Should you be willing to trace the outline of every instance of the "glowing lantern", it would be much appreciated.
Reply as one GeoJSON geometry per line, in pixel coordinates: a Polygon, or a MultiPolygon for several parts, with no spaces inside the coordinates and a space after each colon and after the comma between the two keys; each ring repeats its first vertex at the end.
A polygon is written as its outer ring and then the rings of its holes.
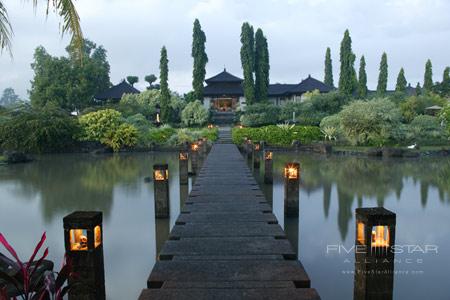
{"type": "Polygon", "coordinates": [[[153,170],[153,179],[156,181],[164,181],[168,180],[169,176],[168,167],[167,163],[162,165],[154,165],[153,170]]]}
{"type": "Polygon", "coordinates": [[[392,246],[395,238],[395,225],[396,215],[383,207],[377,207],[375,208],[357,208],[356,211],[357,224],[356,231],[356,242],[361,245],[364,245],[368,248],[387,248],[392,246]]]}
{"type": "Polygon", "coordinates": [[[265,151],[264,156],[264,160],[272,160],[273,158],[273,152],[271,151],[265,151]]]}
{"type": "Polygon", "coordinates": [[[69,290],[69,299],[105,299],[104,270],[103,249],[102,226],[102,212],[97,212],[77,211],[63,218],[66,256],[72,261],[72,272],[83,275],[76,279],[69,277],[69,286],[75,283],[93,287],[89,289],[73,289],[69,290]]]}
{"type": "Polygon", "coordinates": [[[300,168],[298,163],[290,163],[286,165],[284,169],[284,174],[285,178],[290,179],[299,179],[299,170],[300,168]]]}
{"type": "Polygon", "coordinates": [[[199,149],[199,144],[195,142],[191,144],[191,151],[197,152],[199,149]]]}
{"type": "Polygon", "coordinates": [[[259,143],[258,143],[254,145],[254,150],[256,151],[260,151],[261,147],[259,143]]]}
{"type": "Polygon", "coordinates": [[[208,127],[208,129],[213,129],[214,127],[214,125],[213,124],[209,124],[208,127]]]}
{"type": "Polygon", "coordinates": [[[188,157],[188,152],[180,152],[179,155],[179,160],[184,161],[188,160],[189,156],[188,157]]]}

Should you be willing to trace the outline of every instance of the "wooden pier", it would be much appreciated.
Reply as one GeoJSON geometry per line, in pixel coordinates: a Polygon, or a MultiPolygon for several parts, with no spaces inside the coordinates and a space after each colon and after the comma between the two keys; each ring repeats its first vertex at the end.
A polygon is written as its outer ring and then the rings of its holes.
{"type": "Polygon", "coordinates": [[[147,281],[147,289],[142,290],[139,300],[156,299],[283,299],[320,299],[315,289],[310,288],[310,279],[291,246],[246,163],[236,146],[230,143],[229,131],[222,134],[219,143],[214,144],[196,179],[191,192],[171,232],[147,281]]]}

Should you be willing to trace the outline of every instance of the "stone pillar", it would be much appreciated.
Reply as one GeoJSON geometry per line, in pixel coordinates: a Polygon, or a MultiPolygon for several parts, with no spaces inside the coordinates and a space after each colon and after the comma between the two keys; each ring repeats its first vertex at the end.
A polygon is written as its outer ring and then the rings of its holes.
{"type": "Polygon", "coordinates": [[[255,143],[253,147],[253,165],[254,169],[259,169],[260,167],[260,161],[261,145],[259,143],[255,143]]]}
{"type": "Polygon", "coordinates": [[[299,163],[287,163],[284,169],[284,176],[285,180],[284,187],[284,209],[286,217],[298,217],[299,213],[299,188],[300,170],[299,163]]]}
{"type": "Polygon", "coordinates": [[[180,184],[180,207],[181,209],[184,205],[188,197],[189,193],[189,185],[187,184],[180,184]]]}
{"type": "Polygon", "coordinates": [[[198,158],[199,147],[198,143],[195,142],[191,144],[190,151],[189,155],[191,160],[191,170],[194,175],[197,175],[199,168],[199,156],[198,158]]]}
{"type": "Polygon", "coordinates": [[[268,184],[272,184],[273,182],[273,152],[271,151],[266,151],[268,150],[264,151],[264,183],[268,184]]]}
{"type": "Polygon", "coordinates": [[[154,165],[153,168],[154,193],[155,211],[155,218],[170,218],[169,191],[169,181],[168,164],[163,164],[161,165],[154,165]]]}
{"type": "Polygon", "coordinates": [[[354,291],[354,299],[384,299],[389,300],[393,298],[394,264],[394,254],[396,218],[396,214],[382,207],[377,207],[373,208],[356,208],[355,260],[354,291]]]}
{"type": "Polygon", "coordinates": [[[253,144],[251,140],[248,140],[247,143],[247,151],[246,149],[247,159],[249,161],[251,161],[253,157],[253,144]]]}
{"type": "Polygon", "coordinates": [[[188,184],[188,169],[189,157],[189,153],[186,151],[180,151],[179,156],[179,178],[180,184],[188,184]]]}
{"type": "Polygon", "coordinates": [[[78,278],[69,278],[69,284],[74,286],[69,291],[68,298],[71,300],[105,300],[105,279],[104,270],[103,243],[102,212],[93,212],[77,211],[63,218],[64,233],[65,241],[65,251],[68,259],[70,259],[72,264],[72,272],[79,274],[78,278]]]}

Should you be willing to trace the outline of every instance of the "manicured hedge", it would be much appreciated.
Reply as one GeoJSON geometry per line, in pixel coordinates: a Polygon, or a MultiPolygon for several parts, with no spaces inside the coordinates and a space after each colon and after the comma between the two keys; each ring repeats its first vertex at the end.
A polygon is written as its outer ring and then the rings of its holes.
{"type": "Polygon", "coordinates": [[[299,140],[302,144],[307,144],[315,141],[319,141],[323,139],[323,135],[319,127],[313,126],[295,126],[287,128],[286,126],[279,127],[275,125],[266,126],[257,128],[234,128],[232,131],[232,139],[235,144],[242,144],[246,137],[254,141],[266,141],[269,145],[284,146],[289,146],[295,140],[299,140]]]}

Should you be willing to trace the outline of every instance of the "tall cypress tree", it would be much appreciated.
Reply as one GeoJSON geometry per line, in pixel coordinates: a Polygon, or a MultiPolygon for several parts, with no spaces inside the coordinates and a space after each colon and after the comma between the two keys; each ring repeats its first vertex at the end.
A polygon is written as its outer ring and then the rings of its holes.
{"type": "Polygon", "coordinates": [[[358,82],[358,96],[361,98],[365,98],[367,95],[367,90],[368,92],[367,86],[367,82],[366,65],[365,58],[363,54],[360,59],[358,82]]]}
{"type": "Polygon", "coordinates": [[[382,55],[379,70],[379,75],[378,79],[377,92],[379,96],[384,96],[386,92],[387,87],[388,73],[388,67],[387,56],[385,52],[382,55]]]}
{"type": "Polygon", "coordinates": [[[340,67],[339,90],[346,94],[352,94],[355,89],[355,85],[356,73],[354,67],[355,55],[353,54],[351,45],[352,43],[350,35],[348,30],[346,30],[343,39],[341,43],[340,52],[340,67]]]}
{"type": "Polygon", "coordinates": [[[254,32],[253,28],[249,23],[245,22],[242,26],[241,33],[241,44],[242,44],[240,52],[242,68],[243,68],[244,81],[243,82],[244,95],[246,99],[246,104],[251,104],[255,102],[255,88],[253,75],[254,67],[254,32]]]}
{"type": "Polygon", "coordinates": [[[433,87],[432,72],[432,64],[429,58],[426,63],[425,68],[424,81],[423,88],[425,92],[429,92],[431,91],[433,87]]]}
{"type": "Polygon", "coordinates": [[[324,79],[324,83],[329,86],[332,87],[334,86],[333,78],[332,63],[331,55],[331,51],[329,47],[328,46],[326,50],[325,61],[324,79]]]}
{"type": "Polygon", "coordinates": [[[407,85],[407,81],[405,77],[404,70],[405,69],[401,68],[397,77],[397,79],[395,91],[398,92],[405,93],[407,85]]]}
{"type": "Polygon", "coordinates": [[[446,96],[450,96],[450,67],[446,67],[443,74],[443,78],[440,88],[441,95],[446,96]]]}
{"type": "Polygon", "coordinates": [[[170,93],[168,83],[168,62],[167,51],[164,45],[161,50],[160,64],[159,69],[160,67],[160,95],[161,117],[161,121],[166,123],[169,121],[170,113],[170,105],[169,107],[170,99],[170,93]]]}
{"type": "Polygon", "coordinates": [[[194,94],[197,100],[203,101],[203,83],[205,79],[206,71],[205,67],[208,61],[208,58],[205,50],[206,36],[204,32],[202,31],[200,23],[198,19],[195,19],[193,28],[193,32],[192,51],[191,55],[194,61],[193,64],[193,79],[192,83],[194,94]]]}
{"type": "Polygon", "coordinates": [[[268,99],[269,75],[270,66],[269,61],[269,56],[267,40],[263,33],[262,29],[257,29],[255,36],[255,101],[263,101],[268,99]]]}
{"type": "Polygon", "coordinates": [[[417,84],[415,88],[415,92],[416,96],[418,96],[422,94],[422,88],[421,90],[420,82],[417,82],[417,84]]]}

